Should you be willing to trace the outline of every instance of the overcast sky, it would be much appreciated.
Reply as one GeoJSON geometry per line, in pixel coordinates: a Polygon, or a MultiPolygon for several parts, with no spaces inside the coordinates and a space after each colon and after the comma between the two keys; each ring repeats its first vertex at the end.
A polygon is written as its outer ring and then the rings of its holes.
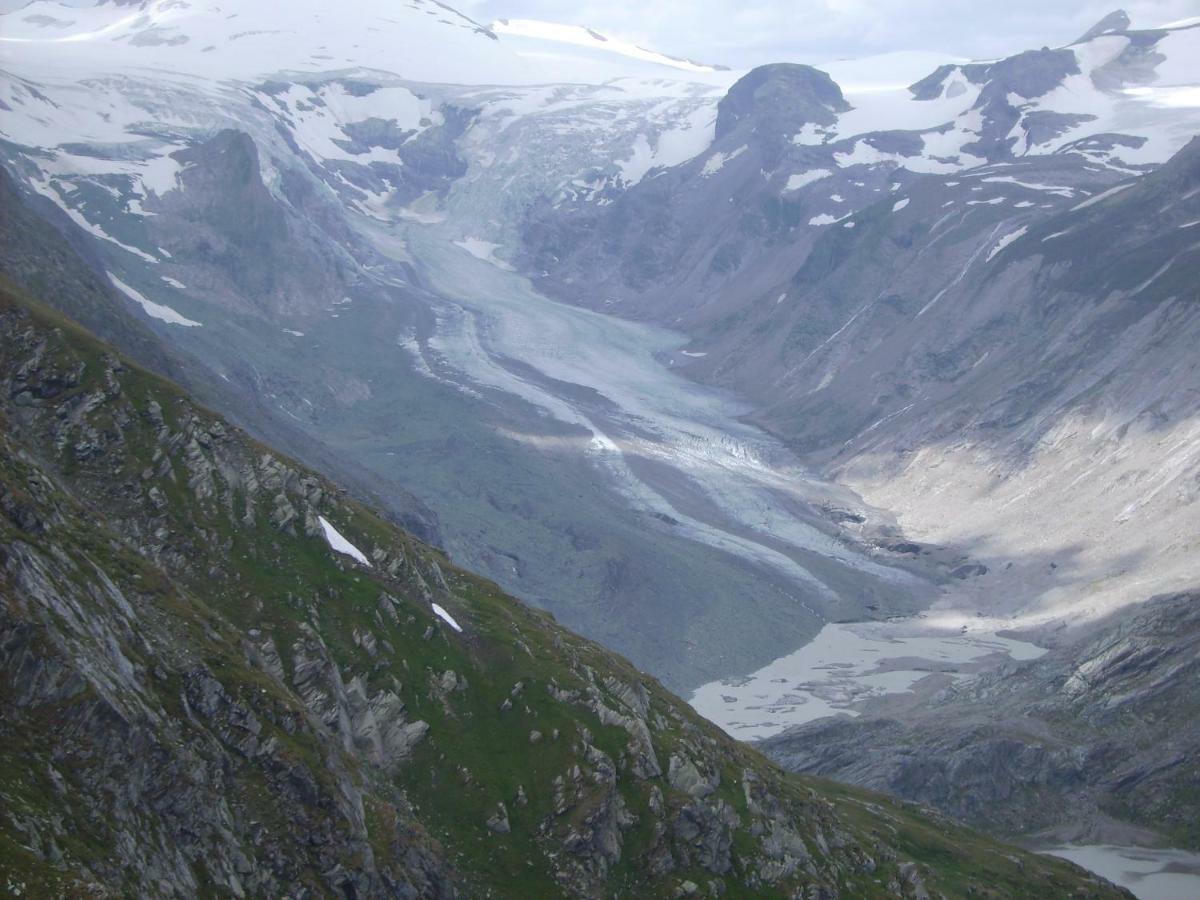
{"type": "MultiPolygon", "coordinates": [[[[500,17],[533,18],[585,25],[679,56],[740,67],[774,61],[816,62],[897,50],[923,50],[974,58],[992,58],[1046,45],[1059,46],[1071,42],[1106,14],[1122,6],[1119,0],[824,0],[462,0],[449,2],[483,23],[500,17]]],[[[1200,0],[1135,0],[1122,4],[1137,26],[1150,27],[1200,14],[1200,0]]]]}
{"type": "MultiPolygon", "coordinates": [[[[497,18],[530,18],[584,25],[675,55],[741,68],[772,61],[818,62],[899,50],[931,51],[945,55],[990,59],[1045,45],[1058,46],[1071,42],[1106,14],[1120,7],[1120,0],[447,0],[448,4],[486,24],[497,18]]],[[[1200,0],[1132,0],[1123,5],[1137,27],[1149,27],[1200,15],[1200,0]]],[[[29,0],[0,0],[0,11],[21,7],[29,0]]],[[[89,5],[97,0],[61,0],[67,4],[89,5]]],[[[279,0],[237,0],[233,3],[275,2],[286,8],[279,0]]],[[[347,0],[341,8],[351,11],[354,0],[347,0]]]]}

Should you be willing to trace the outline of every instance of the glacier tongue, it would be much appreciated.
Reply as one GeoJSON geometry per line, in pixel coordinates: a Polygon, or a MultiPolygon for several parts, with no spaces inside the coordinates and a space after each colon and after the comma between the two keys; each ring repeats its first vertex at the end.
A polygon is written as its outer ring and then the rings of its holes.
{"type": "MultiPolygon", "coordinates": [[[[89,233],[114,285],[147,313],[171,324],[173,340],[219,342],[249,321],[267,320],[264,354],[305,334],[306,352],[372,316],[378,329],[394,329],[388,349],[474,414],[487,405],[492,438],[538,454],[574,457],[620,506],[669,533],[657,547],[725,554],[756,573],[738,584],[786,584],[814,622],[849,595],[844,615],[859,615],[879,594],[903,607],[928,586],[876,558],[825,518],[827,508],[858,508],[855,495],[810,476],[781,444],[737,420],[745,410],[726,396],[675,377],[671,364],[720,369],[727,347],[687,347],[681,334],[547,302],[541,264],[525,278],[524,230],[579,211],[583,225],[550,234],[550,253],[568,252],[578,235],[626,236],[643,220],[694,245],[690,223],[724,220],[727,233],[745,235],[751,208],[765,209],[780,233],[759,248],[777,257],[785,241],[797,259],[818,240],[869,233],[875,203],[903,223],[923,215],[918,174],[949,174],[963,182],[944,215],[997,216],[977,259],[999,265],[1022,250],[1036,212],[1067,199],[1079,211],[1108,200],[1056,181],[1014,178],[1016,159],[1077,149],[1097,163],[1134,173],[1163,160],[1200,121],[1194,98],[1200,27],[1138,36],[1105,33],[1068,48],[980,65],[953,60],[909,89],[901,84],[932,61],[907,57],[830,66],[846,90],[800,66],[773,67],[795,91],[762,100],[763,123],[788,124],[765,152],[758,124],[718,135],[726,90],[740,75],[602,39],[589,31],[508,23],[492,31],[434,1],[352,0],[340,7],[299,0],[282,16],[273,4],[245,3],[233,14],[209,0],[67,6],[41,0],[0,20],[7,73],[0,80],[6,160],[28,186],[89,233]],[[660,212],[681,196],[700,197],[675,223],[660,212]],[[512,410],[529,406],[545,418],[533,427],[512,410]],[[601,214],[611,206],[626,216],[615,229],[601,214]],[[212,257],[246,277],[232,285],[212,257]],[[806,108],[805,83],[826,92],[806,108]],[[1135,53],[1142,44],[1156,48],[1152,60],[1135,53]],[[316,285],[315,271],[338,273],[316,285]]],[[[311,389],[287,402],[289,358],[274,372],[246,378],[287,416],[327,438],[311,389]]],[[[319,387],[348,409],[386,395],[364,360],[337,357],[341,370],[319,387]]],[[[595,309],[651,319],[618,285],[601,277],[576,279],[574,294],[602,285],[595,309]]],[[[734,280],[767,284],[772,307],[784,313],[800,304],[753,255],[734,280]]],[[[498,538],[489,575],[520,570],[519,552],[498,538]]],[[[934,317],[954,283],[921,305],[934,317]]],[[[776,606],[746,632],[767,632],[776,606]]],[[[684,269],[696,260],[681,255],[668,264],[684,269]]],[[[655,249],[649,232],[633,250],[655,249]]]]}

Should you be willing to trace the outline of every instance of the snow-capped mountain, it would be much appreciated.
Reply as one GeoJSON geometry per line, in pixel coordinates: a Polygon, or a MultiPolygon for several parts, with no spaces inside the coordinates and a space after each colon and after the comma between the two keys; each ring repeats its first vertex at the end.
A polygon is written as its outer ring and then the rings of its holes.
{"type": "MultiPolygon", "coordinates": [[[[607,308],[617,295],[629,314],[682,323],[692,316],[736,309],[774,276],[774,266],[804,259],[820,232],[926,175],[951,176],[986,165],[1062,157],[1079,177],[1101,179],[1140,173],[1166,161],[1200,131],[1200,27],[1193,25],[1145,30],[1122,28],[1126,19],[1111,17],[1071,47],[1033,51],[991,63],[946,63],[908,87],[898,87],[883,62],[875,68],[845,64],[830,66],[847,81],[829,88],[806,68],[784,65],[762,68],[741,79],[720,102],[712,144],[705,151],[633,188],[606,179],[612,165],[584,179],[595,190],[564,190],[527,216],[525,242],[531,270],[548,272],[547,286],[574,301],[607,308]],[[742,233],[750,209],[766,221],[755,233],[742,233]],[[608,222],[619,223],[619,235],[607,235],[608,222]]],[[[1040,200],[1028,197],[1015,201],[1036,206],[1053,198],[1055,184],[1046,183],[1040,200]]],[[[903,72],[911,60],[892,61],[903,72]]]]}
{"type": "MultiPolygon", "coordinates": [[[[660,55],[580,28],[510,20],[488,28],[429,0],[400,4],[357,0],[346,9],[302,1],[281,18],[268,4],[245,4],[234,13],[211,2],[69,5],[38,1],[3,17],[2,136],[7,167],[64,227],[75,227],[127,308],[196,352],[224,360],[227,326],[292,337],[323,332],[357,305],[379,301],[416,284],[434,246],[483,261],[497,272],[526,269],[541,288],[573,303],[685,327],[704,342],[685,359],[698,374],[724,376],[748,392],[776,377],[771,351],[741,356],[747,332],[787,321],[789,281],[832,230],[847,232],[866,208],[924,206],[918,179],[941,176],[945,210],[972,213],[966,233],[997,231],[993,244],[1065,206],[1079,204],[1169,157],[1197,127],[1196,25],[1136,32],[1122,19],[1108,19],[1075,45],[990,63],[947,62],[908,87],[896,87],[930,60],[911,54],[827,67],[845,83],[804,65],[767,66],[744,75],[660,55]]],[[[446,379],[446,339],[418,332],[399,342],[419,372],[446,379]]],[[[275,412],[315,430],[310,396],[279,400],[275,412]]],[[[357,373],[333,391],[350,408],[370,391],[357,373]]],[[[502,579],[516,546],[483,565],[502,579]]],[[[433,331],[459,327],[439,312],[433,331]]]]}
{"type": "Polygon", "coordinates": [[[984,63],[906,53],[815,67],[786,62],[743,73],[674,58],[577,27],[508,19],[486,27],[433,0],[228,5],[184,0],[70,6],[39,0],[0,18],[0,161],[33,207],[67,234],[114,293],[108,300],[167,342],[208,401],[394,501],[406,490],[438,510],[444,543],[458,558],[682,687],[749,671],[793,650],[828,621],[910,614],[937,596],[953,605],[955,627],[1057,626],[1064,615],[1113,610],[1189,573],[1191,547],[1174,533],[1193,533],[1190,353],[1197,333],[1188,299],[1194,219],[1188,140],[1200,130],[1200,23],[1138,29],[1112,15],[1073,44],[984,63]],[[1088,478],[1120,466],[1119,485],[1055,494],[1042,484],[1088,478]],[[664,369],[663,363],[750,399],[752,409],[664,369]],[[1101,241],[1123,261],[1088,276],[1101,241]],[[1110,548],[1135,529],[1139,559],[1118,558],[1110,548]],[[985,499],[997,471],[1019,490],[985,499]],[[1172,379],[1154,377],[1155,352],[1173,360],[1172,379]],[[876,501],[874,509],[825,475],[849,482],[876,501]],[[745,424],[747,413],[783,440],[745,424]],[[1055,511],[1055,527],[1029,527],[1055,511]]]}

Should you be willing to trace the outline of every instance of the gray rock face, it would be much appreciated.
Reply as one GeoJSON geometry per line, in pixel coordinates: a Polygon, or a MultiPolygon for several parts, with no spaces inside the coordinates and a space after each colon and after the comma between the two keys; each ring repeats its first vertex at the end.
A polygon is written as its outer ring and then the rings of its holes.
{"type": "MultiPolygon", "coordinates": [[[[809,256],[820,229],[880,200],[881,192],[909,186],[917,172],[944,173],[951,167],[1004,163],[1071,150],[1079,178],[1087,179],[1092,161],[1110,162],[1147,143],[1144,135],[1080,134],[1064,148],[1067,136],[1096,122],[1098,105],[1082,99],[1093,90],[1116,96],[1129,87],[1156,84],[1163,31],[1130,31],[1120,16],[1111,16],[1087,40],[1114,29],[1125,45],[1101,66],[1086,62],[1103,49],[1084,46],[1027,51],[995,62],[943,66],[909,88],[916,107],[908,125],[874,131],[860,118],[852,119],[864,131],[854,134],[841,127],[840,116],[850,109],[837,86],[800,67],[765,66],[744,76],[719,103],[713,151],[602,201],[534,204],[525,221],[523,263],[543,288],[564,301],[669,324],[696,335],[722,315],[738,316],[753,298],[782,282],[784,272],[809,256]],[[1080,97],[1078,110],[1065,109],[1061,99],[1040,109],[1039,102],[1060,88],[1080,97]],[[952,122],[936,123],[937,103],[950,110],[959,96],[963,106],[952,122]]],[[[746,336],[770,329],[750,315],[737,324],[746,336]]],[[[1145,171],[1131,155],[1123,170],[1145,171]]]]}
{"type": "MultiPolygon", "coordinates": [[[[806,223],[838,203],[828,198],[833,193],[850,206],[885,189],[891,174],[878,168],[842,173],[833,155],[853,149],[851,143],[798,144],[792,139],[807,127],[821,131],[850,107],[828,75],[806,66],[774,65],[757,68],[739,80],[719,103],[713,147],[694,160],[645,180],[600,207],[587,200],[534,204],[525,216],[523,265],[530,271],[543,273],[538,287],[567,301],[627,316],[680,324],[710,321],[735,310],[753,284],[769,282],[806,255],[816,234],[806,223]],[[817,183],[790,190],[789,172],[823,171],[817,183]]],[[[921,139],[890,133],[876,138],[883,150],[921,139]]]]}
{"type": "Polygon", "coordinates": [[[1195,711],[1200,681],[1200,595],[1189,593],[1157,598],[1090,631],[1090,638],[1051,651],[1043,658],[954,685],[900,718],[881,712],[858,719],[823,720],[762,742],[763,751],[789,768],[869,786],[931,806],[977,826],[1012,837],[1039,835],[1084,843],[1129,839],[1132,826],[1181,846],[1200,847],[1200,836],[1188,797],[1196,796],[1200,740],[1195,711]]]}
{"type": "Polygon", "coordinates": [[[203,143],[178,151],[176,158],[183,166],[176,189],[159,198],[150,226],[155,240],[170,253],[173,264],[187,267],[191,281],[234,305],[252,299],[260,313],[301,312],[296,302],[326,305],[342,298],[347,288],[338,253],[313,234],[308,226],[275,198],[263,183],[257,146],[247,133],[227,129],[203,143]]]}
{"type": "Polygon", "coordinates": [[[1131,27],[1131,21],[1129,16],[1124,10],[1118,9],[1107,15],[1081,36],[1076,43],[1082,43],[1104,34],[1125,31],[1131,27]]]}
{"type": "MultiPolygon", "coordinates": [[[[1074,54],[1070,49],[1044,50],[1029,51],[990,65],[963,67],[962,72],[973,82],[982,84],[983,88],[974,106],[983,119],[978,141],[965,145],[964,149],[991,162],[1012,158],[1018,138],[1012,132],[1022,117],[1012,98],[1034,99],[1043,96],[1063,83],[1067,77],[1080,71],[1074,54]]],[[[1046,120],[1042,116],[1038,133],[1039,138],[1046,120]]],[[[1034,140],[1026,123],[1027,140],[1034,140]]]]}
{"type": "Polygon", "coordinates": [[[850,107],[837,84],[825,73],[808,66],[793,64],[775,64],[755,68],[736,82],[718,104],[715,134],[718,141],[737,130],[750,130],[766,139],[784,139],[797,132],[806,124],[830,125],[836,120],[836,113],[848,111],[850,107]]]}

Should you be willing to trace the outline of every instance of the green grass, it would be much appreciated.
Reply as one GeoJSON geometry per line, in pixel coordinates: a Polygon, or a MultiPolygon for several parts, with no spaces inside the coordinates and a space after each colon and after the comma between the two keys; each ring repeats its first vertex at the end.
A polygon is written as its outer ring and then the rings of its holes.
{"type": "MultiPolygon", "coordinates": [[[[2,546],[22,542],[51,565],[55,588],[114,633],[154,716],[135,725],[168,761],[190,748],[211,764],[219,749],[226,797],[241,822],[253,821],[292,856],[291,879],[323,893],[325,883],[297,828],[346,830],[334,801],[345,778],[361,793],[367,843],[382,866],[394,865],[396,848],[411,844],[446,859],[471,895],[530,897],[552,893],[562,840],[606,802],[608,793],[581,752],[584,735],[618,770],[614,789],[636,820],[622,835],[621,856],[595,890],[604,895],[669,897],[684,878],[703,885],[716,876],[692,865],[652,880],[645,869],[654,834],[649,785],[630,775],[628,732],[602,721],[587,705],[589,694],[616,708],[606,679],[649,689],[655,754],[664,771],[673,752],[721,773],[717,794],[739,817],[726,896],[782,896],[805,881],[745,887],[761,853],[740,779],[748,768],[788,813],[811,850],[818,830],[870,849],[883,837],[899,857],[933,868],[926,881],[957,897],[971,884],[984,885],[982,896],[1039,896],[1038,890],[1075,884],[1070,866],[1029,856],[868,793],[783,774],[752,749],[733,741],[628,663],[506,596],[492,583],[455,568],[441,552],[417,541],[295,462],[270,451],[187,399],[176,387],[127,362],[116,376],[120,392],[109,390],[113,353],[68,322],[0,287],[0,319],[16,316],[48,345],[40,376],[83,369],[80,381],[29,412],[18,427],[1,417],[0,488],[54,526],[33,534],[0,515],[2,546]],[[408,721],[427,721],[431,730],[406,761],[384,768],[343,747],[344,736],[316,722],[294,689],[295,647],[310,628],[318,635],[344,686],[357,677],[371,695],[392,690],[404,704],[408,721]],[[235,707],[252,715],[275,750],[259,758],[241,755],[236,718],[201,721],[185,700],[185,685],[201,671],[218,680],[235,707]],[[322,536],[305,532],[305,513],[323,515],[367,555],[402,562],[391,576],[385,562],[366,569],[330,551],[322,536]],[[272,522],[276,490],[263,488],[265,456],[288,471],[282,490],[299,514],[289,529],[272,522]],[[215,495],[202,501],[189,483],[187,452],[193,437],[216,468],[215,495]],[[556,817],[552,782],[580,765],[584,794],[572,808],[556,817]],[[256,667],[248,650],[270,637],[284,663],[282,681],[256,667]],[[129,619],[95,590],[99,570],[119,589],[135,614],[129,619]],[[317,798],[302,803],[289,796],[288,772],[307,774],[317,798]],[[466,630],[456,635],[431,613],[427,593],[450,611],[466,630]],[[501,801],[507,806],[512,833],[494,835],[485,825],[501,801]],[[448,670],[467,680],[466,689],[445,694],[434,687],[448,670]],[[96,434],[103,452],[84,458],[73,451],[80,437],[96,434]],[[149,413],[157,401],[169,434],[159,434],[149,413]],[[396,620],[379,609],[384,593],[398,601],[396,620]],[[580,702],[560,702],[549,686],[580,693],[580,702]],[[80,404],[103,389],[108,398],[82,414],[80,404]],[[374,656],[354,638],[369,631],[377,642],[374,656]],[[59,486],[33,490],[40,472],[59,486]],[[207,440],[215,425],[227,436],[207,440]]],[[[136,875],[113,864],[114,830],[93,811],[60,798],[45,773],[52,751],[75,796],[95,799],[96,762],[74,734],[57,744],[54,736],[108,701],[87,691],[19,712],[19,723],[0,732],[0,801],[46,827],[56,814],[73,824],[60,871],[23,846],[11,823],[0,819],[0,867],[48,893],[69,893],[72,872],[101,872],[119,890],[136,890],[136,875]]],[[[884,896],[898,862],[880,857],[876,873],[856,870],[848,850],[837,865],[817,859],[822,875],[850,897],[884,896]]],[[[14,605],[5,615],[32,628],[38,658],[71,657],[56,639],[75,632],[62,616],[41,621],[14,605]]],[[[198,853],[190,862],[204,896],[220,895],[213,861],[198,853]]],[[[10,372],[28,353],[0,340],[0,366],[10,372]]],[[[351,870],[362,865],[364,849],[347,842],[338,863],[351,870]]],[[[70,645],[82,653],[107,653],[100,638],[84,634],[70,645]]],[[[690,800],[658,779],[671,811],[690,800]]],[[[14,709],[14,698],[0,686],[4,710],[14,709]]]]}

